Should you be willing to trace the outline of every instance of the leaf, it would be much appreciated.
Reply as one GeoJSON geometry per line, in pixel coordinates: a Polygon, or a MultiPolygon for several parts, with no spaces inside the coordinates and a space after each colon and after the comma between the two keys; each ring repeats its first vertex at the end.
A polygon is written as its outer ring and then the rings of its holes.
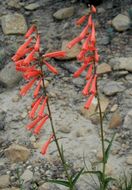
{"type": "Polygon", "coordinates": [[[58,184],[66,187],[70,187],[70,185],[68,181],[64,180],[47,180],[47,182],[58,184]]]}
{"type": "Polygon", "coordinates": [[[72,181],[73,187],[77,181],[82,173],[84,169],[83,167],[80,171],[73,176],[74,180],[73,178],[72,181]]]}
{"type": "Polygon", "coordinates": [[[110,151],[112,145],[115,135],[115,133],[112,137],[111,141],[109,143],[107,148],[105,152],[105,158],[104,159],[105,163],[107,163],[110,151]]]}
{"type": "Polygon", "coordinates": [[[108,185],[110,181],[114,181],[115,179],[111,177],[107,177],[106,179],[105,177],[104,184],[105,189],[108,185]]]}

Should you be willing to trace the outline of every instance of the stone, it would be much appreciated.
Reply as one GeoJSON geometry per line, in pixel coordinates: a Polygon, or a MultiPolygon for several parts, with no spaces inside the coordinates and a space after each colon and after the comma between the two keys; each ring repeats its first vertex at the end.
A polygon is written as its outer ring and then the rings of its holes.
{"type": "Polygon", "coordinates": [[[110,61],[109,61],[112,66],[114,70],[125,70],[131,72],[132,72],[132,57],[117,57],[110,59],[110,61]]]}
{"type": "Polygon", "coordinates": [[[129,74],[125,77],[126,79],[129,83],[132,83],[132,74],[129,74]]]}
{"type": "Polygon", "coordinates": [[[36,2],[37,3],[32,3],[27,5],[26,7],[25,5],[25,9],[31,11],[38,9],[40,6],[40,4],[36,2]]]}
{"type": "Polygon", "coordinates": [[[132,155],[129,155],[126,160],[126,162],[128,165],[132,165],[132,155]]]}
{"type": "Polygon", "coordinates": [[[2,27],[2,31],[3,29],[4,34],[8,35],[9,34],[25,34],[27,30],[27,26],[26,21],[23,15],[21,14],[15,13],[13,14],[9,14],[2,16],[1,21],[2,27]]]}
{"type": "Polygon", "coordinates": [[[4,130],[5,126],[5,122],[6,112],[0,109],[0,130],[4,130]]]}
{"type": "Polygon", "coordinates": [[[117,110],[118,106],[118,104],[114,104],[111,108],[110,110],[111,112],[115,112],[117,110]]]}
{"type": "Polygon", "coordinates": [[[116,30],[119,32],[122,32],[128,29],[129,29],[130,25],[130,21],[129,17],[121,14],[118,14],[112,21],[112,25],[115,29],[116,30]]]}
{"type": "Polygon", "coordinates": [[[71,49],[67,48],[67,44],[70,43],[66,40],[65,39],[62,43],[62,45],[61,50],[66,52],[66,56],[64,57],[59,57],[56,59],[63,60],[68,60],[75,59],[79,53],[81,49],[80,45],[78,44],[77,44],[71,49]]]}
{"type": "Polygon", "coordinates": [[[49,190],[53,189],[56,190],[56,185],[55,184],[45,183],[39,187],[39,190],[49,190]]]}
{"type": "Polygon", "coordinates": [[[115,114],[114,112],[110,121],[109,128],[111,128],[111,129],[120,127],[122,124],[122,118],[118,110],[117,112],[116,110],[115,114]]]}
{"type": "Polygon", "coordinates": [[[9,176],[10,175],[1,175],[0,178],[0,188],[4,188],[9,186],[10,185],[9,176]]]}
{"type": "Polygon", "coordinates": [[[102,74],[108,73],[112,71],[111,68],[111,66],[105,63],[103,63],[97,66],[97,73],[101,75],[102,74]]]}
{"type": "Polygon", "coordinates": [[[127,115],[126,115],[124,120],[123,127],[128,129],[132,130],[132,109],[128,111],[127,115]]]}
{"type": "Polygon", "coordinates": [[[18,84],[18,82],[22,79],[22,75],[21,73],[16,71],[15,66],[13,62],[11,62],[7,64],[0,72],[0,83],[4,84],[6,86],[4,87],[9,87],[9,88],[13,87],[18,84]]]}
{"type": "Polygon", "coordinates": [[[100,160],[100,162],[103,158],[103,154],[102,151],[98,151],[96,157],[97,155],[98,160],[100,160]]]}
{"type": "Polygon", "coordinates": [[[20,1],[18,0],[12,0],[8,1],[7,5],[12,8],[20,9],[21,8],[20,1]]]}
{"type": "Polygon", "coordinates": [[[108,96],[111,96],[116,94],[125,90],[125,88],[122,84],[122,83],[114,81],[109,81],[105,83],[103,89],[104,94],[108,96]]]}
{"type": "Polygon", "coordinates": [[[59,131],[63,133],[66,133],[67,134],[71,132],[71,127],[69,126],[60,126],[58,130],[59,131]]]}
{"type": "Polygon", "coordinates": [[[30,155],[30,150],[23,146],[17,144],[13,144],[8,147],[10,148],[5,149],[5,154],[8,159],[12,162],[16,163],[19,162],[23,162],[27,161],[30,155]]]}
{"type": "Polygon", "coordinates": [[[25,183],[33,179],[33,173],[28,169],[27,168],[21,176],[21,178],[24,182],[25,183]]]}
{"type": "Polygon", "coordinates": [[[53,14],[53,17],[59,20],[61,20],[71,17],[74,13],[74,7],[70,7],[66,8],[63,8],[59,10],[53,14]]]}
{"type": "MultiPolygon", "coordinates": [[[[88,110],[83,107],[81,107],[79,113],[80,111],[80,114],[84,116],[86,119],[89,119],[93,122],[91,123],[98,124],[100,119],[99,118],[99,112],[97,100],[98,99],[94,98],[90,107],[88,110]]],[[[102,113],[103,116],[109,104],[109,100],[105,97],[102,95],[100,95],[100,101],[102,113]]]]}

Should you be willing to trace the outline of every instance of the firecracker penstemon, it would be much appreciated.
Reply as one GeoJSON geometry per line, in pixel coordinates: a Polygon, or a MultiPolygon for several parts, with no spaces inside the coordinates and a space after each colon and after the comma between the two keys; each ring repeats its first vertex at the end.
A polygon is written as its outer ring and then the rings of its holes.
{"type": "MultiPolygon", "coordinates": [[[[48,63],[46,59],[49,58],[64,57],[66,52],[62,51],[61,51],[49,53],[43,55],[41,50],[40,47],[40,36],[38,32],[36,25],[32,25],[25,35],[25,41],[18,49],[12,59],[14,61],[15,65],[17,71],[22,72],[23,76],[23,77],[26,81],[26,84],[21,88],[20,93],[21,96],[25,96],[30,89],[35,85],[35,89],[33,93],[33,102],[31,106],[31,109],[29,113],[29,117],[32,121],[25,127],[29,130],[32,130],[33,134],[39,134],[46,121],[51,117],[51,112],[45,113],[45,108],[48,103],[48,96],[46,92],[44,80],[45,76],[44,75],[43,66],[45,65],[49,71],[56,75],[58,72],[56,68],[54,67],[49,63],[48,63]]],[[[42,154],[45,154],[47,150],[48,146],[54,138],[54,134],[51,134],[49,138],[44,144],[41,151],[42,154]]]]}
{"type": "Polygon", "coordinates": [[[77,58],[81,63],[82,61],[82,65],[73,75],[75,78],[80,76],[81,75],[83,71],[87,70],[86,79],[86,84],[83,90],[82,89],[82,93],[84,96],[88,96],[88,99],[84,107],[88,110],[90,106],[97,92],[96,93],[96,88],[97,74],[96,70],[99,60],[98,49],[97,51],[96,45],[96,41],[95,24],[92,17],[96,12],[96,8],[93,6],[91,6],[90,9],[90,14],[82,16],[81,18],[76,21],[77,26],[78,25],[82,25],[85,21],[87,23],[83,30],[82,31],[78,36],[68,43],[67,47],[70,48],[71,48],[76,44],[80,42],[83,42],[80,53],[78,54],[77,58]]]}

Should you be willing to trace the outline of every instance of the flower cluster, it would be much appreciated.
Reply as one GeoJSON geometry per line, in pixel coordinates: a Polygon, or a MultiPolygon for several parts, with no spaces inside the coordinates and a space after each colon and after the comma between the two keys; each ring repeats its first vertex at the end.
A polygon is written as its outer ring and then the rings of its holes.
{"type": "MultiPolygon", "coordinates": [[[[35,134],[39,134],[43,126],[50,116],[49,114],[45,113],[44,113],[46,105],[47,105],[48,98],[47,93],[43,93],[44,87],[44,73],[42,68],[44,64],[48,69],[50,71],[54,74],[58,74],[58,70],[45,60],[48,58],[53,58],[58,57],[65,56],[65,52],[62,51],[49,53],[43,55],[41,52],[40,47],[40,36],[38,33],[37,27],[34,25],[32,25],[25,35],[25,42],[20,46],[15,54],[12,58],[15,64],[16,68],[16,70],[23,73],[23,77],[26,81],[26,84],[22,87],[20,91],[20,95],[22,96],[26,95],[29,90],[34,86],[35,86],[35,91],[34,89],[33,96],[34,100],[31,106],[31,109],[29,113],[29,118],[33,120],[25,127],[29,130],[33,130],[34,135],[35,134]]],[[[52,133],[51,135],[47,141],[42,148],[41,153],[45,154],[49,144],[54,139],[54,135],[52,133]]]]}
{"type": "Polygon", "coordinates": [[[77,20],[76,24],[79,25],[83,24],[86,20],[88,22],[82,31],[78,36],[68,43],[67,47],[70,48],[72,48],[75,44],[81,42],[82,40],[83,44],[81,50],[77,57],[78,60],[82,62],[82,66],[74,73],[74,77],[79,77],[83,71],[87,69],[86,79],[87,81],[82,93],[84,96],[88,96],[88,99],[84,107],[87,109],[89,109],[90,105],[91,105],[92,101],[96,94],[96,85],[97,77],[96,68],[99,61],[99,57],[97,48],[96,47],[96,39],[95,28],[95,24],[92,18],[93,14],[96,13],[96,8],[92,5],[90,8],[90,13],[91,14],[82,16],[79,20],[77,20]]]}

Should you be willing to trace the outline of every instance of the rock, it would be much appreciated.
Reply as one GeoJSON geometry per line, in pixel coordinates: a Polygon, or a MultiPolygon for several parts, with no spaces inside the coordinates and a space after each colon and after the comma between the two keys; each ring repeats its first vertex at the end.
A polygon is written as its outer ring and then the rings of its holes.
{"type": "Polygon", "coordinates": [[[69,126],[60,126],[58,130],[59,131],[63,133],[67,133],[66,134],[71,132],[71,127],[69,126]]]}
{"type": "Polygon", "coordinates": [[[20,98],[22,98],[18,95],[17,95],[12,98],[12,102],[16,102],[14,103],[19,102],[20,98]]]}
{"type": "Polygon", "coordinates": [[[10,185],[9,176],[10,175],[1,175],[0,178],[0,188],[4,188],[9,186],[10,185]]]}
{"type": "Polygon", "coordinates": [[[25,34],[25,33],[27,30],[27,26],[26,21],[23,15],[21,14],[15,13],[13,14],[9,14],[2,16],[1,21],[2,27],[2,31],[3,29],[4,34],[8,35],[9,34],[25,34]]]}
{"type": "Polygon", "coordinates": [[[115,112],[117,110],[118,106],[118,104],[114,104],[111,108],[110,110],[111,112],[115,112]]]}
{"type": "Polygon", "coordinates": [[[112,117],[110,121],[109,128],[111,128],[111,129],[120,127],[122,124],[122,118],[119,112],[117,110],[112,116],[112,117]]]}
{"type": "Polygon", "coordinates": [[[102,151],[98,151],[96,157],[97,155],[98,160],[100,160],[100,162],[103,158],[103,154],[102,151]]]}
{"type": "Polygon", "coordinates": [[[98,75],[99,74],[103,74],[108,73],[112,71],[111,68],[111,66],[105,63],[101,63],[103,64],[98,65],[97,70],[98,75]]]}
{"type": "Polygon", "coordinates": [[[0,72],[0,83],[4,84],[6,88],[7,87],[13,87],[18,84],[18,82],[22,79],[22,75],[21,73],[16,71],[15,66],[13,62],[11,62],[5,66],[0,72]]]}
{"type": "Polygon", "coordinates": [[[129,74],[125,77],[126,79],[129,83],[132,83],[132,75],[130,74],[129,74]]]}
{"type": "Polygon", "coordinates": [[[33,179],[33,173],[28,169],[26,169],[22,175],[21,178],[24,182],[25,183],[33,179]]]}
{"type": "Polygon", "coordinates": [[[20,1],[18,0],[11,0],[9,1],[8,1],[7,5],[12,8],[16,8],[17,9],[21,8],[20,1]]]}
{"type": "Polygon", "coordinates": [[[132,72],[132,63],[131,65],[132,61],[132,57],[117,57],[110,59],[110,63],[112,66],[114,70],[125,70],[131,72],[132,72]]]}
{"type": "Polygon", "coordinates": [[[91,130],[87,128],[81,128],[77,130],[75,134],[75,135],[78,139],[78,137],[83,137],[87,135],[91,130]]]}
{"type": "Polygon", "coordinates": [[[59,20],[61,20],[71,17],[74,13],[74,7],[70,7],[66,8],[63,8],[54,13],[53,16],[54,17],[59,20]]]}
{"type": "MultiPolygon", "coordinates": [[[[99,113],[97,100],[95,97],[89,109],[88,110],[83,107],[83,109],[81,106],[80,112],[86,119],[90,119],[94,124],[98,124],[100,119],[99,118],[99,113]]],[[[109,100],[105,97],[102,95],[100,95],[100,101],[102,113],[103,116],[109,104],[109,100]]]]}
{"type": "Polygon", "coordinates": [[[122,83],[114,81],[110,81],[106,83],[103,88],[103,91],[105,95],[110,96],[114,95],[125,90],[125,88],[122,84],[122,83]]]}
{"type": "Polygon", "coordinates": [[[130,21],[129,17],[121,14],[119,14],[112,20],[112,24],[115,29],[119,32],[125,31],[125,30],[129,29],[130,25],[130,21]]]}
{"type": "Polygon", "coordinates": [[[27,5],[26,7],[25,5],[25,9],[31,11],[38,9],[40,6],[40,4],[36,2],[37,3],[32,3],[27,5]]]}
{"type": "Polygon", "coordinates": [[[59,190],[56,186],[55,184],[49,183],[45,183],[39,187],[39,190],[53,190],[51,189],[55,190],[59,190]]]}
{"type": "Polygon", "coordinates": [[[132,109],[128,111],[127,115],[126,115],[124,120],[123,127],[128,129],[132,130],[132,109]]]}
{"type": "Polygon", "coordinates": [[[23,162],[27,161],[30,155],[30,150],[23,146],[15,144],[10,145],[12,146],[8,146],[10,147],[6,149],[5,152],[6,157],[12,162],[16,162],[15,163],[23,161],[21,162],[23,162]]]}
{"type": "Polygon", "coordinates": [[[76,44],[72,49],[67,48],[67,44],[70,43],[66,40],[65,39],[62,43],[62,45],[61,50],[66,52],[66,56],[64,57],[60,57],[56,59],[63,60],[68,60],[75,59],[79,53],[81,49],[80,45],[76,44]]]}
{"type": "Polygon", "coordinates": [[[5,124],[5,122],[6,112],[0,109],[0,130],[4,130],[5,124]]]}
{"type": "Polygon", "coordinates": [[[129,155],[126,160],[126,162],[128,165],[132,165],[132,155],[129,155]]]}

